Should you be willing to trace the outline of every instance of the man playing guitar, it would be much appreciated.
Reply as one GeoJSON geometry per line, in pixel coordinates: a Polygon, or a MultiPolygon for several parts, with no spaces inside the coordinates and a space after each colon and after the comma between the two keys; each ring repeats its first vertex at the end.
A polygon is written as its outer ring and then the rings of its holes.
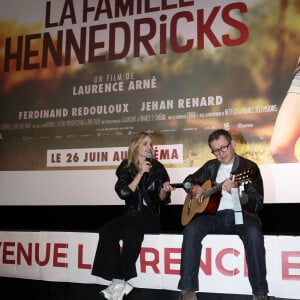
{"type": "Polygon", "coordinates": [[[194,173],[186,177],[185,181],[191,184],[182,212],[182,222],[184,226],[181,258],[180,277],[178,287],[181,291],[178,300],[197,300],[196,292],[200,289],[198,277],[203,239],[207,234],[237,234],[243,242],[248,269],[249,282],[252,288],[253,300],[268,300],[268,286],[266,275],[266,268],[264,238],[258,213],[262,209],[264,196],[263,183],[260,171],[256,163],[235,153],[236,143],[228,131],[220,128],[211,133],[208,139],[208,144],[215,158],[208,161],[194,173]],[[237,222],[236,215],[236,202],[238,202],[242,216],[242,222],[237,222]]]}

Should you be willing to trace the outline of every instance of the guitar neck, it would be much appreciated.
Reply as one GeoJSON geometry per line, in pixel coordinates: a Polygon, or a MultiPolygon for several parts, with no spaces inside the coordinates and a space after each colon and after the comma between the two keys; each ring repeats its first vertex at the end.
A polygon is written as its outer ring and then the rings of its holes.
{"type": "MultiPolygon", "coordinates": [[[[230,179],[234,181],[235,182],[239,183],[244,181],[245,182],[251,182],[251,178],[249,178],[249,174],[250,175],[256,174],[255,170],[251,169],[247,169],[249,170],[243,171],[243,172],[238,174],[230,175],[230,179]]],[[[209,189],[205,190],[202,194],[201,198],[204,199],[208,198],[215,193],[221,191],[223,183],[225,182],[225,180],[220,183],[217,184],[209,189]]]]}
{"type": "Polygon", "coordinates": [[[221,191],[222,187],[222,185],[224,182],[224,181],[220,183],[207,190],[202,193],[202,198],[205,199],[209,197],[215,193],[219,191],[221,191]]]}

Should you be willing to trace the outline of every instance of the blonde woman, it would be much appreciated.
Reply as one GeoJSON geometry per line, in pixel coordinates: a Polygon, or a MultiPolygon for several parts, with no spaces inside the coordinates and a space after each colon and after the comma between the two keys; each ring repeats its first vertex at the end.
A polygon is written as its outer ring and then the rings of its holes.
{"type": "Polygon", "coordinates": [[[123,160],[116,171],[117,179],[115,186],[115,190],[119,197],[125,202],[124,213],[119,217],[111,220],[100,229],[99,235],[99,239],[92,270],[92,274],[105,279],[111,281],[107,288],[99,293],[107,299],[114,300],[120,300],[131,292],[134,287],[127,281],[137,276],[136,266],[135,265],[139,255],[143,239],[145,233],[156,233],[160,232],[160,205],[171,203],[170,192],[175,189],[170,184],[170,180],[167,172],[165,168],[160,162],[153,158],[153,138],[148,132],[142,132],[135,135],[131,141],[128,150],[128,159],[123,160]],[[121,252],[119,242],[122,240],[123,245],[121,252]]]}

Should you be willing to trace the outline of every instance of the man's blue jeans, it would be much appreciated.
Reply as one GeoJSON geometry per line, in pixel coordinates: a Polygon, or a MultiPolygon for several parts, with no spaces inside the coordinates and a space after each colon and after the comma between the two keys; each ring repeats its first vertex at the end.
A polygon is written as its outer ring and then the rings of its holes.
{"type": "Polygon", "coordinates": [[[198,277],[202,246],[202,241],[207,234],[234,234],[239,236],[244,244],[246,260],[247,261],[249,281],[251,285],[253,294],[268,294],[268,284],[266,278],[266,265],[265,256],[264,237],[262,232],[260,219],[256,216],[247,212],[243,212],[243,224],[239,225],[235,225],[234,210],[224,210],[218,212],[214,215],[201,214],[193,219],[183,230],[183,237],[181,259],[180,280],[177,287],[181,290],[195,291],[199,290],[199,281],[198,277]]]}

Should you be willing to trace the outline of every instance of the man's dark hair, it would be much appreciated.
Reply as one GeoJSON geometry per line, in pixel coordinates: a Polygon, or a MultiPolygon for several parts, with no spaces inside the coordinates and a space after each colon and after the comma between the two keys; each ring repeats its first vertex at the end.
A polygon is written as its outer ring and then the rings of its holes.
{"type": "Polygon", "coordinates": [[[218,129],[214,131],[209,135],[208,140],[208,142],[209,146],[211,142],[215,140],[218,140],[220,136],[224,136],[228,142],[228,144],[231,140],[232,142],[232,137],[228,131],[224,129],[218,129]]]}

